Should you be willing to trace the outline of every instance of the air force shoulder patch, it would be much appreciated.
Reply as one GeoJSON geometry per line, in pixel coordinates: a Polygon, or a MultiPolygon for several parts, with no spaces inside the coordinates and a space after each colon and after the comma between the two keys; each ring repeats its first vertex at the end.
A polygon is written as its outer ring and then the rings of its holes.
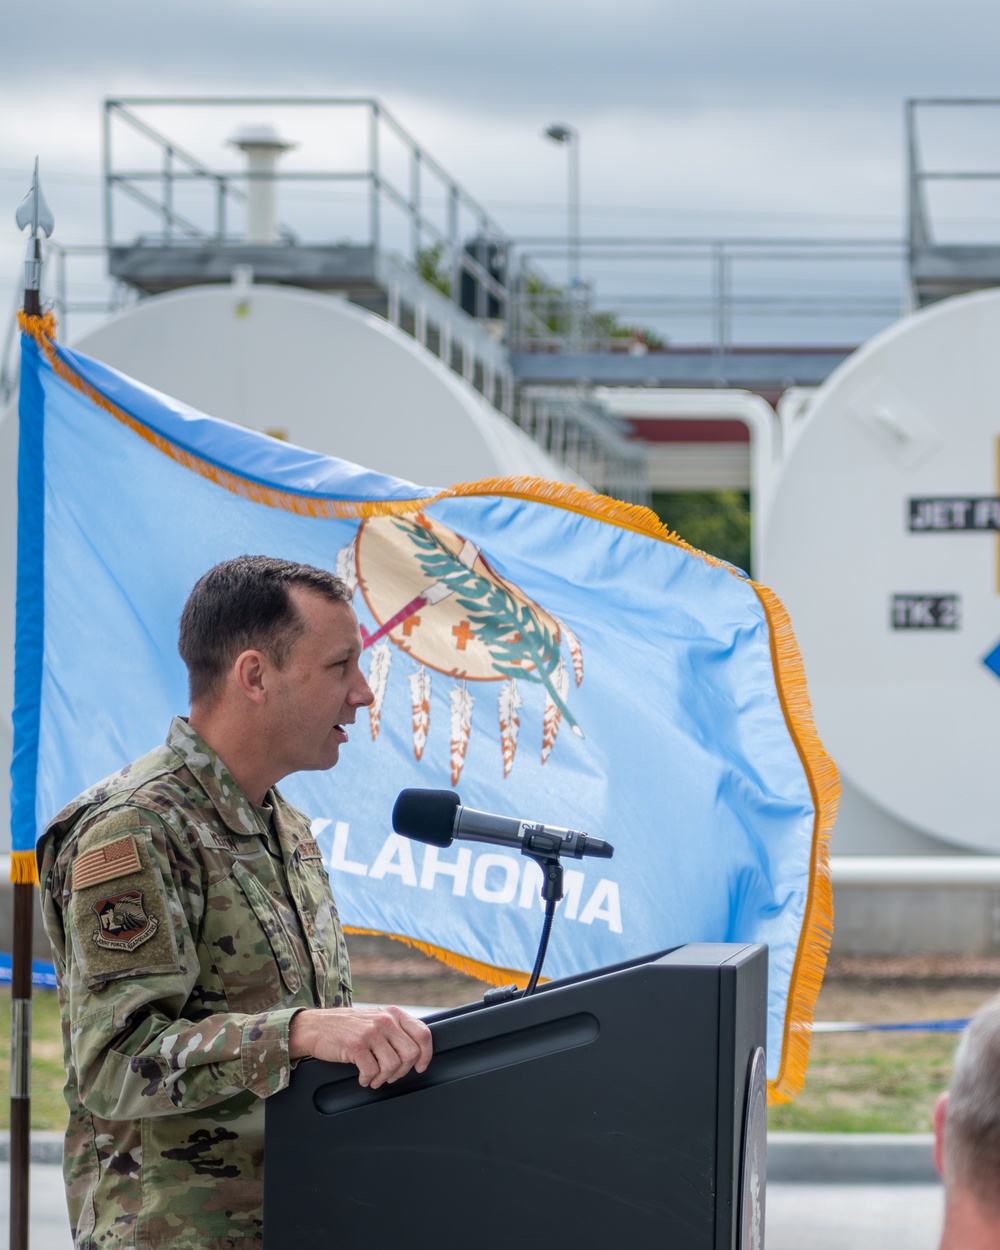
{"type": "Polygon", "coordinates": [[[157,917],[146,913],[143,902],[143,891],[134,890],[100,899],[91,905],[99,920],[99,927],[92,932],[93,941],[103,949],[131,952],[155,935],[159,923],[157,917]]]}

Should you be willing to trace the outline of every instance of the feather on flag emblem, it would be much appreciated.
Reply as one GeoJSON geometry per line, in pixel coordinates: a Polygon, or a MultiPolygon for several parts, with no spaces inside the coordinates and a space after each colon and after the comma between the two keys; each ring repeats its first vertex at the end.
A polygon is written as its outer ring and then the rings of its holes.
{"type": "Polygon", "coordinates": [[[427,739],[430,713],[430,691],[431,685],[430,676],[421,665],[409,678],[411,693],[413,721],[413,747],[415,756],[418,761],[422,758],[427,739]]]}
{"type": "Polygon", "coordinates": [[[451,724],[451,780],[453,785],[457,784],[464,763],[471,730],[471,720],[474,701],[465,684],[453,686],[450,692],[451,724]]]}
{"type": "Polygon", "coordinates": [[[499,718],[504,777],[508,776],[512,768],[517,745],[520,723],[518,712],[522,703],[522,698],[514,680],[503,682],[499,696],[499,718]]]}
{"type": "Polygon", "coordinates": [[[338,552],[335,569],[336,577],[345,582],[353,593],[357,588],[358,581],[356,565],[356,537],[338,552]]]}
{"type": "MultiPolygon", "coordinates": [[[[545,763],[555,743],[562,715],[559,706],[546,694],[545,708],[543,722],[543,735],[541,759],[545,763]]],[[[569,677],[562,659],[553,675],[553,682],[560,696],[565,700],[569,685],[569,677]]]]}
{"type": "Polygon", "coordinates": [[[368,682],[373,694],[373,701],[369,709],[370,727],[373,741],[378,739],[381,720],[381,714],[388,682],[388,677],[391,661],[391,653],[388,640],[384,639],[373,647],[368,677],[368,682]]]}
{"type": "Polygon", "coordinates": [[[378,737],[389,674],[389,642],[412,658],[418,667],[410,676],[414,753],[421,759],[429,736],[432,671],[456,680],[449,693],[451,777],[456,785],[463,767],[472,730],[473,699],[468,682],[500,681],[499,710],[500,748],[504,776],[509,776],[516,754],[523,696],[518,684],[541,685],[546,701],[542,727],[541,763],[548,761],[563,721],[580,737],[584,734],[568,706],[569,672],[565,650],[578,687],[583,677],[583,653],[578,639],[566,626],[497,572],[482,551],[461,535],[421,512],[411,516],[369,518],[361,522],[356,535],[338,556],[337,567],[353,574],[378,627],[372,633],[362,627],[364,647],[373,650],[368,679],[376,698],[371,710],[372,737],[378,737]]]}

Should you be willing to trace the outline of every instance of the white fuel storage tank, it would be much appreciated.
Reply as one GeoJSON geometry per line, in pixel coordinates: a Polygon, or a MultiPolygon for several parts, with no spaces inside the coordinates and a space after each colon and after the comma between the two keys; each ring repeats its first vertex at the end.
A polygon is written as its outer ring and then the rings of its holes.
{"type": "Polygon", "coordinates": [[[762,577],[786,602],[803,654],[817,724],[845,782],[843,809],[833,845],[834,853],[1000,852],[999,754],[1000,727],[1000,290],[949,299],[904,319],[860,349],[830,377],[815,398],[773,485],[763,516],[762,577]]]}

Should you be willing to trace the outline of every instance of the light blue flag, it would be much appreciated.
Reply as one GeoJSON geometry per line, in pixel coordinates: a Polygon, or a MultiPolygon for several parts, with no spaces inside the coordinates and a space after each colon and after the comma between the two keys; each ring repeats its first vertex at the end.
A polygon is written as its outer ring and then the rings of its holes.
{"type": "Polygon", "coordinates": [[[692,941],[766,942],[770,949],[768,1048],[772,1097],[783,1101],[800,1087],[808,1054],[808,1028],[828,946],[831,915],[826,844],[836,800],[836,773],[813,730],[800,662],[784,611],[770,592],[670,536],[651,513],[555,483],[511,479],[431,491],[204,416],[52,341],[36,319],[23,339],[13,832],[16,864],[34,863],[31,848],[51,817],[77,793],[163,740],[171,716],[186,709],[186,675],[176,649],[178,618],[191,587],[208,566],[243,553],[267,553],[332,569],[353,584],[375,705],[356,725],[335,771],[289,776],[280,788],[312,819],[346,926],[406,937],[451,962],[505,980],[499,969],[523,975],[532,965],[541,926],[540,869],[514,850],[458,843],[444,851],[393,834],[392,804],[403,787],[456,788],[466,806],[586,831],[615,845],[613,860],[569,861],[545,967],[546,976],[564,976],[692,941]]]}

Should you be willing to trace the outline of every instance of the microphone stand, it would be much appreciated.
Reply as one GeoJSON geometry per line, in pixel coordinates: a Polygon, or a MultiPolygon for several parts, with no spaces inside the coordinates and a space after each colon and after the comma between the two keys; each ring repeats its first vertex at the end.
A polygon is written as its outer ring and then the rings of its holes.
{"type": "Polygon", "coordinates": [[[528,984],[523,992],[522,997],[530,996],[535,991],[546,953],[556,907],[563,894],[563,870],[561,861],[558,855],[544,857],[530,852],[523,852],[541,866],[543,874],[543,882],[541,896],[545,902],[545,912],[536,959],[528,984]]]}
{"type": "Polygon", "coordinates": [[[563,894],[563,869],[556,841],[549,834],[538,833],[525,835],[521,853],[534,861],[540,866],[543,876],[541,896],[545,903],[545,914],[535,961],[527,986],[519,992],[516,985],[497,987],[484,994],[484,1003],[490,1006],[510,1001],[517,997],[527,997],[535,992],[545,958],[556,907],[563,894]]]}

